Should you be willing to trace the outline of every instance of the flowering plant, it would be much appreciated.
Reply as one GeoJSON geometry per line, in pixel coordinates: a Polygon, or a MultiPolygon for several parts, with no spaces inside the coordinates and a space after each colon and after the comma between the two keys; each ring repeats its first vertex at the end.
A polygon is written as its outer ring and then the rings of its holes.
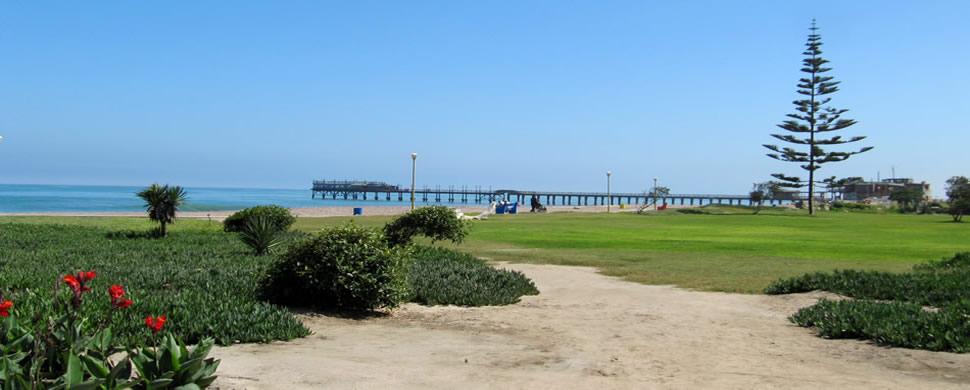
{"type": "Polygon", "coordinates": [[[146,318],[145,321],[152,333],[153,347],[128,348],[115,345],[111,325],[114,313],[128,309],[134,302],[127,298],[123,286],[113,284],[108,290],[111,308],[106,318],[99,322],[92,322],[84,316],[83,308],[85,293],[93,293],[88,283],[97,276],[95,271],[87,271],[60,277],[55,285],[52,312],[61,313],[54,318],[43,319],[38,313],[27,325],[22,325],[17,318],[13,302],[5,299],[0,290],[0,358],[0,389],[58,389],[82,388],[121,389],[125,388],[144,389],[186,386],[193,388],[205,388],[215,380],[214,373],[220,361],[205,358],[214,343],[212,339],[204,340],[190,351],[180,342],[170,335],[164,337],[162,345],[158,345],[156,337],[168,319],[166,315],[146,318]],[[58,289],[62,281],[71,289],[69,302],[59,300],[58,289]],[[123,352],[125,357],[120,359],[108,357],[123,352]]]}

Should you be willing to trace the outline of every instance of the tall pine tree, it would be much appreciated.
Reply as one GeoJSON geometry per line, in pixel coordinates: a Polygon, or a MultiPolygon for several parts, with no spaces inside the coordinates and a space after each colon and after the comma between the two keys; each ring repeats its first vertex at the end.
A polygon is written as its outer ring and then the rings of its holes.
{"type": "Polygon", "coordinates": [[[833,77],[821,75],[832,69],[822,66],[829,62],[821,57],[821,38],[813,18],[806,45],[808,49],[803,53],[806,57],[803,61],[804,66],[801,71],[807,73],[809,77],[800,79],[797,92],[806,98],[794,101],[797,113],[787,115],[790,119],[777,126],[795,135],[770,134],[775,138],[796,145],[807,145],[807,151],[801,151],[788,147],[779,147],[775,145],[762,145],[772,151],[767,156],[781,161],[799,163],[801,168],[808,171],[809,176],[807,181],[800,178],[777,173],[771,175],[781,181],[780,186],[791,188],[799,188],[808,187],[809,201],[809,215],[814,214],[814,202],[815,184],[834,180],[834,177],[820,181],[815,180],[815,171],[826,163],[843,161],[856,154],[862,153],[872,149],[872,147],[864,147],[854,152],[826,152],[821,145],[834,145],[860,141],[866,136],[858,136],[845,139],[840,136],[822,137],[820,133],[825,133],[840,130],[856,124],[855,120],[841,118],[842,114],[849,110],[826,106],[832,99],[824,96],[838,91],[838,81],[832,81],[833,77]]]}

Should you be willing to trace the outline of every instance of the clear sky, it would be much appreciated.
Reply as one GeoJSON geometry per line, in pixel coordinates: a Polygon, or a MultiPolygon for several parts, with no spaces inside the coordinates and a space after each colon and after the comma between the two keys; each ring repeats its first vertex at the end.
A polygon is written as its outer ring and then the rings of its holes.
{"type": "Polygon", "coordinates": [[[830,103],[860,123],[840,133],[870,137],[854,146],[876,146],[873,151],[821,169],[820,175],[878,177],[910,177],[931,182],[935,196],[943,196],[944,180],[953,175],[970,175],[968,112],[970,105],[970,1],[853,1],[476,1],[232,1],[192,2],[3,2],[0,14],[0,183],[145,185],[156,182],[195,186],[274,188],[309,188],[312,179],[367,179],[409,185],[412,152],[417,152],[417,186],[478,185],[528,190],[605,191],[607,170],[612,171],[613,192],[642,192],[657,178],[675,193],[747,193],[753,182],[769,180],[771,173],[804,174],[798,167],[767,158],[762,143],[775,143],[770,135],[791,111],[810,19],[817,18],[825,53],[842,88],[830,103]]]}

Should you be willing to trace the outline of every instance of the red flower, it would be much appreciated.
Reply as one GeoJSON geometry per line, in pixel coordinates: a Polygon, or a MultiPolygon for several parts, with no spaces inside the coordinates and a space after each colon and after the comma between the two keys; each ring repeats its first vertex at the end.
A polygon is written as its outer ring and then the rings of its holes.
{"type": "Polygon", "coordinates": [[[85,286],[86,282],[96,277],[96,273],[93,271],[88,272],[79,272],[77,276],[73,275],[69,275],[65,276],[63,280],[74,290],[75,295],[79,295],[83,292],[88,292],[92,290],[85,286]]]}
{"type": "MultiPolygon", "coordinates": [[[[73,289],[76,295],[81,294],[82,290],[82,285],[75,275],[66,275],[63,280],[73,289]]],[[[83,287],[83,288],[87,290],[83,290],[84,291],[90,291],[90,289],[86,287],[83,287]]]]}
{"type": "Polygon", "coordinates": [[[162,315],[154,319],[151,315],[150,317],[144,319],[145,324],[151,329],[153,333],[159,332],[163,327],[166,320],[166,315],[162,315]]]}
{"type": "Polygon", "coordinates": [[[109,293],[112,299],[117,299],[125,295],[125,293],[123,289],[123,286],[116,285],[112,285],[109,289],[109,293]]]}
{"type": "Polygon", "coordinates": [[[131,300],[122,298],[125,294],[122,286],[116,285],[112,285],[109,289],[109,293],[111,297],[111,305],[118,308],[123,309],[131,305],[132,301],[131,300]]]}
{"type": "Polygon", "coordinates": [[[0,316],[5,317],[9,316],[8,315],[8,310],[14,305],[13,302],[6,300],[0,300],[0,316]]]}

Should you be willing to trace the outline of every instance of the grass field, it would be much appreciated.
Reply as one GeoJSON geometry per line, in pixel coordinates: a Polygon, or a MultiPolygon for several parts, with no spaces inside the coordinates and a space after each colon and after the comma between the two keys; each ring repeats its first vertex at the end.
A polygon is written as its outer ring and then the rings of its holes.
{"type": "MultiPolygon", "coordinates": [[[[903,272],[915,264],[970,250],[970,223],[952,223],[947,215],[911,215],[891,213],[852,213],[839,211],[821,212],[811,218],[802,210],[767,209],[757,216],[743,208],[705,207],[702,214],[687,214],[670,210],[660,213],[639,215],[632,213],[564,213],[501,215],[473,223],[471,233],[460,249],[495,261],[593,266],[607,274],[646,284],[669,284],[702,290],[759,293],[774,280],[810,272],[849,268],[903,272]]],[[[96,226],[114,229],[148,230],[154,225],[140,218],[3,217],[0,222],[43,223],[96,226]]],[[[294,228],[305,231],[314,231],[326,226],[353,221],[359,225],[381,227],[393,217],[384,216],[299,218],[294,228]]],[[[180,220],[171,231],[221,229],[221,225],[203,220],[180,220]]]]}
{"type": "MultiPolygon", "coordinates": [[[[759,293],[772,281],[809,272],[848,268],[900,272],[909,270],[912,265],[970,250],[970,224],[952,223],[947,215],[909,215],[890,213],[821,212],[811,218],[802,210],[767,210],[756,216],[743,208],[714,207],[702,209],[709,214],[685,214],[675,211],[647,214],[563,213],[502,215],[474,223],[467,242],[460,246],[462,250],[496,261],[592,266],[607,274],[646,284],[669,284],[702,290],[759,293]]],[[[300,218],[295,227],[307,231],[352,220],[364,226],[382,226],[390,217],[300,218]]]]}

